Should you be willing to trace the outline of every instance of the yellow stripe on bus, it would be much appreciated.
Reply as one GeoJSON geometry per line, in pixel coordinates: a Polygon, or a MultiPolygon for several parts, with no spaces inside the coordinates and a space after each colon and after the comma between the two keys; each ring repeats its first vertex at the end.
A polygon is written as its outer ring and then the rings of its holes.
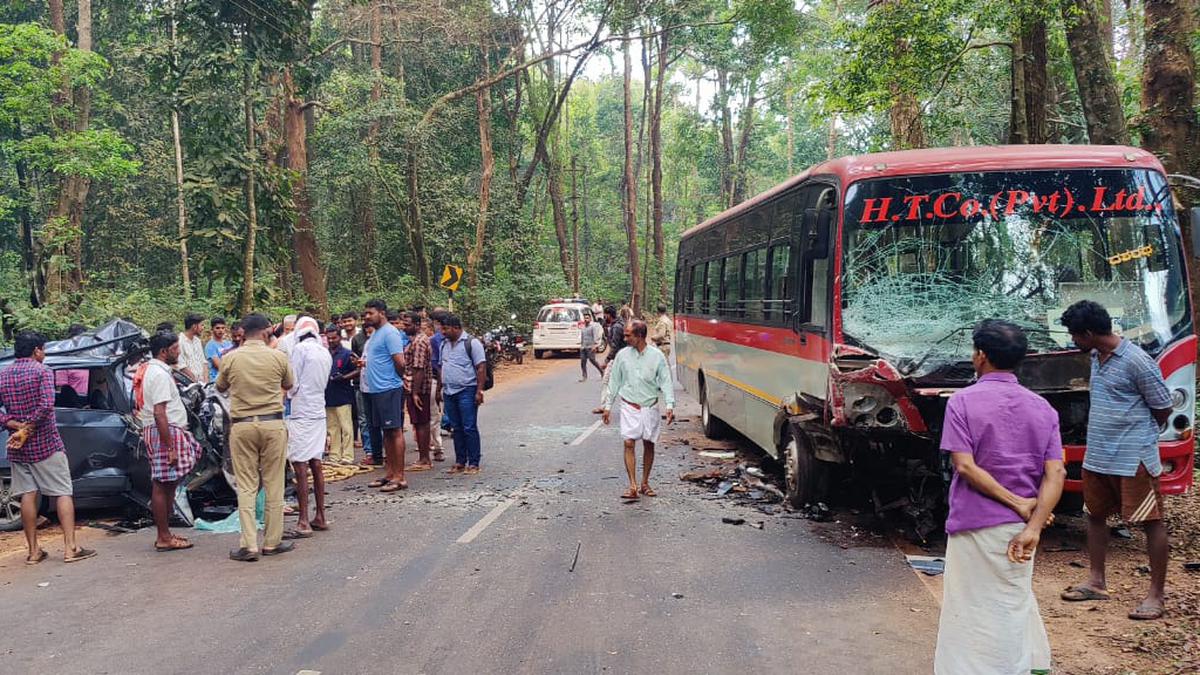
{"type": "Polygon", "coordinates": [[[782,405],[782,399],[775,397],[768,393],[751,385],[739,381],[735,379],[710,370],[705,372],[705,376],[710,376],[751,395],[778,406],[782,405]]]}

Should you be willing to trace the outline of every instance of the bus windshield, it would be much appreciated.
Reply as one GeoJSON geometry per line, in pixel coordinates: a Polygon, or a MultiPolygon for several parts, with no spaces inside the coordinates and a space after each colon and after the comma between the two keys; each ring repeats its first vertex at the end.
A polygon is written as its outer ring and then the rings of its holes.
{"type": "Polygon", "coordinates": [[[1073,169],[1069,170],[983,172],[889,178],[858,182],[847,189],[843,230],[842,325],[848,340],[895,359],[902,374],[919,376],[947,363],[970,359],[972,327],[983,318],[1004,318],[1027,328],[1032,353],[1069,349],[1071,340],[1057,320],[1066,307],[1082,298],[1102,303],[1114,318],[1114,329],[1154,354],[1188,326],[1188,293],[1170,194],[1164,176],[1145,169],[1073,169]]]}

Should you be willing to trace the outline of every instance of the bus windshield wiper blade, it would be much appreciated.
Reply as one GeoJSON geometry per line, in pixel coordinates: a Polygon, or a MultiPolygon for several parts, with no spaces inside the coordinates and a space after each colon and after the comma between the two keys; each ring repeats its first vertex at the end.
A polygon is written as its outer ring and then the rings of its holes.
{"type": "Polygon", "coordinates": [[[910,361],[911,365],[897,367],[903,376],[908,376],[923,366],[928,359],[935,353],[941,345],[952,337],[961,333],[967,330],[973,330],[977,324],[971,323],[960,326],[950,331],[944,336],[936,341],[924,352],[920,358],[914,361],[910,361]]]}

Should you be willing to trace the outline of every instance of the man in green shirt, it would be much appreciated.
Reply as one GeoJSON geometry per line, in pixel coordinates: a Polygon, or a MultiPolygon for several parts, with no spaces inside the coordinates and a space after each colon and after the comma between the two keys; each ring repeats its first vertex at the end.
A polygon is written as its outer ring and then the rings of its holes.
{"type": "Polygon", "coordinates": [[[624,445],[625,466],[631,486],[621,497],[627,501],[636,501],[640,495],[657,496],[648,481],[654,458],[654,450],[660,434],[660,416],[657,406],[660,401],[665,405],[668,425],[673,422],[674,393],[672,380],[666,359],[658,348],[648,344],[648,327],[645,322],[636,320],[625,325],[624,338],[627,346],[617,354],[612,365],[607,397],[604,403],[603,420],[605,424],[610,424],[612,406],[620,400],[620,427],[624,445]],[[636,462],[635,447],[639,438],[643,443],[643,477],[640,488],[636,480],[636,462]]]}

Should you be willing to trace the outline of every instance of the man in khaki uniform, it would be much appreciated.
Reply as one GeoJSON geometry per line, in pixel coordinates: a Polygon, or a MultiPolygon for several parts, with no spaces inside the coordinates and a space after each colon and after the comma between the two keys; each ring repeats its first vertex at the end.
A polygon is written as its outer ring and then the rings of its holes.
{"type": "Polygon", "coordinates": [[[667,313],[666,305],[660,304],[657,308],[659,316],[654,323],[651,335],[651,341],[663,354],[669,365],[673,328],[672,320],[667,313]]]}
{"type": "Polygon", "coordinates": [[[294,377],[286,354],[267,346],[265,341],[270,322],[264,315],[255,313],[245,317],[242,323],[245,333],[243,346],[226,354],[222,360],[216,386],[218,390],[229,394],[231,423],[230,438],[231,455],[237,484],[238,507],[241,529],[240,549],[230,551],[230,558],[239,561],[255,561],[259,559],[255,505],[260,479],[265,493],[265,528],[262,555],[275,555],[288,552],[294,548],[293,542],[283,542],[283,510],[287,433],[283,417],[283,393],[294,385],[294,377]]]}

